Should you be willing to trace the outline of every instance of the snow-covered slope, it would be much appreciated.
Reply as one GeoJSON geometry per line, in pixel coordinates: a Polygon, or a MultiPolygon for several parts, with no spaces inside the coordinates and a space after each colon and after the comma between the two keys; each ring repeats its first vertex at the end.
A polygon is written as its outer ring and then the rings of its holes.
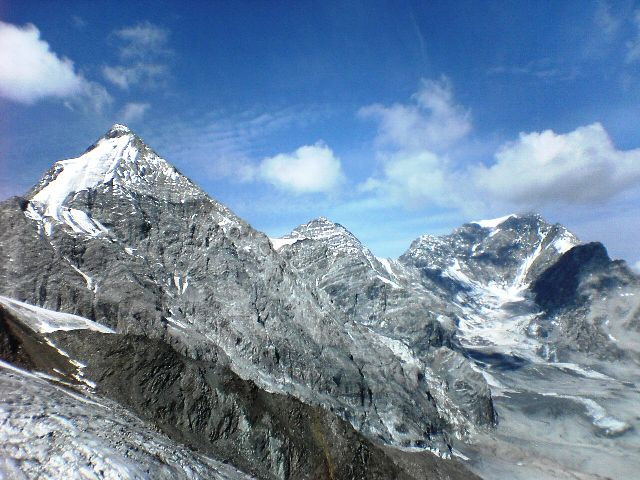
{"type": "Polygon", "coordinates": [[[30,201],[25,214],[43,225],[46,232],[50,236],[55,225],[66,225],[76,233],[92,236],[108,235],[108,229],[85,209],[73,208],[72,204],[75,197],[81,193],[93,190],[109,190],[112,194],[124,197],[139,195],[161,195],[170,201],[181,202],[205,197],[204,192],[182,175],[171,165],[146,146],[142,141],[125,126],[116,124],[94,145],[79,157],[56,162],[29,195],[30,201]]]}
{"type": "Polygon", "coordinates": [[[64,331],[82,329],[87,329],[105,333],[114,333],[113,330],[103,325],[80,316],[49,310],[12,299],[4,296],[0,296],[0,307],[4,307],[7,311],[19,317],[33,330],[40,333],[48,333],[62,330],[64,331]]]}
{"type": "Polygon", "coordinates": [[[78,479],[141,480],[150,478],[172,480],[196,480],[200,479],[235,480],[252,478],[230,466],[197,453],[163,435],[117,404],[104,398],[75,391],[71,386],[56,384],[34,374],[0,361],[0,460],[0,478],[11,480],[43,478],[73,480],[78,479]]]}

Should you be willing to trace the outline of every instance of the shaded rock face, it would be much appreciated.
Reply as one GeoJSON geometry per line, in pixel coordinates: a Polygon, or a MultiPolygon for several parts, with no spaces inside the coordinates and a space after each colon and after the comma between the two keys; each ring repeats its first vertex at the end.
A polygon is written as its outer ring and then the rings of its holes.
{"type": "Polygon", "coordinates": [[[199,450],[223,459],[260,478],[271,479],[360,478],[381,479],[410,477],[400,470],[384,452],[360,435],[347,423],[321,408],[305,405],[293,397],[269,393],[240,378],[221,362],[198,362],[179,355],[164,343],[137,336],[104,334],[86,331],[52,334],[53,341],[86,365],[85,376],[97,383],[99,392],[116,400],[157,425],[170,436],[199,450]]]}
{"type": "Polygon", "coordinates": [[[71,318],[1,298],[0,359],[32,370],[35,375],[0,362],[0,384],[20,394],[8,395],[6,390],[0,399],[0,416],[7,414],[0,435],[11,434],[11,441],[0,443],[0,453],[16,460],[0,463],[0,473],[38,478],[49,475],[59,478],[71,478],[80,471],[84,478],[146,478],[145,473],[157,478],[246,478],[245,472],[254,478],[275,479],[304,478],[387,479],[443,479],[474,478],[456,461],[444,461],[428,453],[414,454],[407,458],[375,445],[334,414],[319,407],[309,406],[290,396],[268,393],[233,373],[224,354],[220,352],[215,361],[196,361],[180,355],[164,342],[140,336],[93,331],[99,324],[86,322],[87,329],[49,331],[53,328],[65,329],[81,325],[78,317],[71,318]],[[121,405],[161,429],[169,438],[151,431],[121,405]],[[63,462],[57,461],[62,445],[66,445],[63,462]],[[44,393],[47,400],[34,397],[36,390],[44,393]],[[45,447],[41,440],[43,432],[49,432],[45,447]],[[48,382],[38,376],[46,371],[48,382]],[[243,468],[244,474],[227,464],[243,468]],[[181,444],[201,452],[186,450],[181,444]]]}
{"type": "Polygon", "coordinates": [[[75,367],[53,347],[46,343],[45,339],[25,326],[14,315],[0,304],[0,359],[22,368],[51,374],[57,371],[69,376],[71,382],[75,381],[70,375],[75,371],[75,367]]]}
{"type": "Polygon", "coordinates": [[[631,356],[640,358],[640,339],[638,326],[640,315],[640,298],[640,281],[622,261],[611,261],[603,244],[595,242],[574,247],[564,254],[558,261],[542,272],[530,287],[536,302],[543,309],[544,315],[539,323],[540,330],[554,346],[556,355],[561,359],[570,358],[572,352],[588,353],[604,359],[613,360],[631,356]]]}
{"type": "Polygon", "coordinates": [[[596,289],[609,289],[621,284],[629,283],[628,279],[622,278],[613,271],[614,265],[602,244],[595,242],[574,247],[538,276],[530,288],[535,296],[535,301],[542,307],[548,311],[571,307],[576,307],[588,299],[585,283],[590,279],[596,279],[595,283],[590,281],[592,287],[596,289]]]}
{"type": "MultiPolygon", "coordinates": [[[[331,409],[368,436],[399,445],[447,448],[446,431],[460,436],[486,423],[487,416],[476,418],[464,411],[422,362],[406,362],[393,350],[398,346],[332,304],[331,299],[292,268],[288,261],[272,249],[269,239],[202,192],[128,130],[115,127],[79,158],[57,162],[25,199],[13,199],[0,205],[0,294],[45,307],[85,316],[122,332],[161,340],[195,360],[215,360],[220,349],[229,357],[232,371],[268,390],[291,394],[306,402],[331,409]]],[[[431,346],[449,345],[451,336],[427,313],[420,314],[410,300],[418,326],[407,327],[405,338],[414,332],[416,349],[428,351],[431,346]]],[[[374,287],[369,296],[381,301],[374,287]]]]}

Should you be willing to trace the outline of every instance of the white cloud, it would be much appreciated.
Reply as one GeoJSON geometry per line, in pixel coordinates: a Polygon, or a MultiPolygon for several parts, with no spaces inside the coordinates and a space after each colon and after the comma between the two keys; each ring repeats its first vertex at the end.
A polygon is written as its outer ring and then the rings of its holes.
{"type": "Polygon", "coordinates": [[[479,166],[469,169],[469,179],[476,188],[496,200],[528,207],[533,207],[555,203],[578,204],[609,200],[621,192],[637,186],[640,179],[640,149],[624,151],[616,149],[607,133],[601,124],[595,123],[564,134],[557,134],[550,130],[521,134],[518,140],[506,144],[499,148],[495,155],[495,162],[489,166],[479,166]]]}
{"type": "Polygon", "coordinates": [[[331,149],[321,142],[311,145],[302,146],[292,153],[278,155],[264,159],[258,167],[256,172],[257,176],[279,188],[297,193],[307,193],[328,192],[336,189],[344,179],[340,159],[336,157],[331,149]]]}
{"type": "Polygon", "coordinates": [[[640,259],[633,264],[632,263],[631,267],[636,273],[640,274],[640,259]]]}
{"type": "Polygon", "coordinates": [[[636,29],[635,37],[631,40],[626,43],[627,51],[626,59],[627,63],[632,63],[636,61],[640,60],[640,9],[636,9],[634,13],[633,20],[634,25],[636,29]]]}
{"type": "Polygon", "coordinates": [[[169,68],[164,62],[172,52],[167,46],[169,31],[146,21],[136,25],[116,30],[112,34],[119,46],[120,65],[103,65],[102,72],[105,79],[120,88],[126,90],[135,85],[141,85],[147,88],[153,88],[162,85],[169,76],[169,68]]]}
{"type": "Polygon", "coordinates": [[[550,131],[521,133],[518,139],[500,146],[489,163],[473,163],[455,155],[465,148],[465,136],[471,129],[468,111],[455,103],[449,81],[441,80],[437,82],[423,82],[421,90],[413,97],[418,106],[396,104],[391,107],[367,107],[366,116],[374,112],[378,119],[378,156],[381,161],[380,171],[360,186],[361,191],[368,192],[390,203],[413,207],[433,205],[472,212],[512,209],[539,209],[544,207],[583,206],[608,202],[626,192],[637,191],[640,184],[640,149],[618,150],[600,123],[580,127],[568,133],[560,134],[550,131]],[[434,132],[440,131],[445,141],[431,138],[434,132]],[[423,137],[417,140],[410,137],[422,133],[423,137]],[[423,111],[428,104],[428,113],[423,111]]]}
{"type": "Polygon", "coordinates": [[[133,122],[142,119],[145,114],[150,107],[149,103],[142,103],[130,102],[125,105],[120,114],[121,119],[124,123],[133,122]]]}
{"type": "Polygon", "coordinates": [[[370,191],[387,198],[394,203],[399,203],[412,207],[419,207],[425,204],[451,204],[452,199],[451,180],[448,162],[446,158],[429,151],[428,150],[410,152],[402,151],[388,157],[383,161],[382,176],[369,178],[359,189],[363,192],[370,191]]]}
{"type": "Polygon", "coordinates": [[[467,135],[471,129],[470,113],[454,102],[451,84],[447,77],[442,76],[439,80],[422,80],[419,90],[413,95],[411,104],[395,104],[388,106],[376,104],[365,107],[359,111],[359,115],[364,118],[371,118],[378,121],[378,130],[377,143],[381,146],[393,147],[405,150],[413,150],[426,149],[438,151],[448,147],[467,135]]]}
{"type": "Polygon", "coordinates": [[[54,97],[68,99],[81,96],[89,99],[99,108],[111,101],[108,93],[99,85],[89,82],[76,72],[72,61],[64,57],[60,57],[51,51],[49,44],[40,38],[40,31],[32,24],[21,27],[0,21],[0,96],[22,103],[29,104],[48,97],[54,97]]]}
{"type": "Polygon", "coordinates": [[[105,79],[117,86],[125,90],[134,85],[142,83],[148,86],[155,86],[163,80],[168,75],[168,66],[160,64],[137,63],[132,65],[104,66],[102,70],[105,79]]]}
{"type": "Polygon", "coordinates": [[[134,58],[132,59],[146,58],[152,55],[164,55],[171,52],[166,46],[168,40],[169,34],[168,30],[146,21],[134,25],[120,29],[113,32],[114,36],[118,38],[122,43],[120,50],[120,56],[123,58],[134,58]]]}
{"type": "Polygon", "coordinates": [[[168,158],[198,166],[199,174],[232,182],[246,182],[258,180],[257,171],[260,161],[272,147],[275,137],[288,129],[303,127],[321,116],[325,115],[324,111],[310,106],[301,107],[293,106],[279,110],[267,111],[253,109],[235,113],[216,111],[186,119],[178,117],[166,119],[161,131],[165,133],[158,135],[156,147],[165,153],[168,158]]]}
{"type": "Polygon", "coordinates": [[[452,200],[450,185],[452,168],[445,152],[465,138],[470,132],[472,127],[469,111],[455,102],[451,83],[445,76],[438,80],[422,80],[419,89],[412,97],[412,104],[395,104],[389,107],[377,104],[363,108],[359,113],[363,118],[375,118],[378,122],[376,142],[378,146],[377,154],[381,162],[381,173],[368,179],[360,188],[386,198],[392,203],[416,206],[426,203],[450,204],[452,200]]]}

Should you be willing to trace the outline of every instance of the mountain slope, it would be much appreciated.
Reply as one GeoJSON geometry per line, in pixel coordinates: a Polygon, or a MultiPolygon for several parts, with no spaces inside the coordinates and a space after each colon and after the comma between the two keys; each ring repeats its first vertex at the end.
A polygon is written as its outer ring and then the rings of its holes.
{"type": "Polygon", "coordinates": [[[611,473],[616,478],[630,478],[638,463],[624,458],[627,451],[639,451],[640,446],[633,409],[639,398],[635,383],[638,377],[637,338],[638,311],[637,279],[622,262],[610,260],[601,246],[582,243],[562,226],[549,224],[540,215],[521,214],[469,223],[446,236],[422,236],[397,260],[378,260],[343,227],[321,218],[300,226],[282,239],[271,239],[281,254],[311,283],[315,283],[351,318],[396,343],[398,355],[420,359],[448,386],[457,404],[477,408],[483,404],[476,388],[465,390],[468,375],[460,375],[465,367],[487,380],[499,422],[492,432],[477,431],[457,446],[469,457],[471,468],[487,478],[604,478],[611,473]],[[440,349],[430,334],[434,320],[440,324],[453,351],[440,349]]]}
{"type": "Polygon", "coordinates": [[[246,478],[243,474],[215,459],[223,459],[258,478],[377,478],[430,479],[468,477],[456,462],[444,462],[436,457],[413,459],[430,466],[428,473],[396,466],[392,450],[385,452],[360,435],[347,423],[321,408],[308,406],[289,396],[268,393],[241,379],[228,368],[228,361],[221,352],[215,361],[194,361],[180,355],[164,343],[143,337],[105,332],[104,328],[88,320],[42,309],[0,297],[0,345],[10,344],[22,354],[18,359],[5,349],[0,350],[0,358],[16,363],[30,372],[0,362],[0,383],[16,391],[16,395],[0,397],[3,413],[9,416],[0,430],[0,437],[12,436],[0,449],[11,461],[12,468],[34,478],[48,474],[63,479],[82,475],[89,478],[146,478],[144,471],[158,478],[246,478]],[[131,411],[159,429],[171,439],[139,430],[143,424],[131,411]],[[42,440],[34,437],[36,431],[47,431],[57,439],[44,446],[42,440]],[[36,404],[39,411],[54,412],[39,420],[33,420],[36,404]],[[81,465],[84,460],[92,471],[75,472],[76,462],[81,465]],[[62,446],[59,441],[66,442],[65,462],[58,464],[62,446]],[[38,389],[47,393],[47,400],[33,397],[38,389]],[[120,457],[129,450],[135,452],[128,461],[120,457]],[[79,439],[92,446],[84,449],[79,439]],[[192,453],[180,444],[200,452],[192,453]],[[125,441],[120,441],[116,435],[124,435],[125,441]],[[102,461],[104,455],[113,460],[102,461]]]}
{"type": "Polygon", "coordinates": [[[56,163],[25,199],[10,200],[1,204],[0,255],[0,293],[32,304],[87,317],[119,332],[160,339],[194,360],[211,360],[220,348],[230,360],[233,371],[269,391],[292,394],[303,401],[334,410],[364,434],[403,446],[429,446],[446,451],[448,434],[464,435],[487,420],[465,415],[460,406],[425,372],[422,364],[406,365],[386,340],[343,314],[322,292],[302,279],[272,247],[268,239],[200,190],[144,144],[138,136],[118,124],[81,157],[56,163]]]}
{"type": "Polygon", "coordinates": [[[463,415],[478,424],[492,425],[495,421],[490,392],[483,377],[455,350],[457,344],[453,320],[456,310],[451,308],[445,291],[434,285],[429,288],[424,286],[418,272],[396,261],[376,258],[358,239],[345,228],[324,218],[319,218],[298,227],[282,239],[272,239],[278,250],[309,284],[315,284],[327,294],[333,304],[391,348],[405,364],[418,366],[428,382],[441,383],[444,387],[431,389],[432,394],[443,403],[454,403],[463,415]]]}

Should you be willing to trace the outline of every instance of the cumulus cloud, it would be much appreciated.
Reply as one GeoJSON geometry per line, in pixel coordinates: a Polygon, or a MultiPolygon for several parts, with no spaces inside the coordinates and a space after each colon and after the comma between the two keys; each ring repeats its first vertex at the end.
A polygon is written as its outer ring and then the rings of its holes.
{"type": "Polygon", "coordinates": [[[142,103],[130,102],[125,105],[120,113],[121,120],[125,123],[133,122],[142,119],[150,106],[148,103],[142,103]]]}
{"type": "Polygon", "coordinates": [[[419,89],[411,98],[411,103],[386,106],[377,104],[366,107],[358,111],[361,117],[374,119],[378,121],[376,142],[378,149],[377,154],[381,162],[381,173],[370,178],[360,186],[361,190],[373,192],[395,203],[417,206],[424,203],[447,203],[451,202],[450,185],[453,167],[446,154],[447,150],[463,140],[470,132],[472,127],[470,112],[455,102],[452,86],[448,78],[442,77],[438,80],[422,80],[419,89]]]}
{"type": "Polygon", "coordinates": [[[13,101],[29,104],[48,97],[66,99],[70,104],[79,97],[87,98],[98,110],[112,100],[104,88],[97,84],[88,81],[75,71],[73,62],[67,58],[59,56],[51,50],[49,44],[40,38],[40,32],[36,26],[29,24],[22,27],[0,21],[0,96],[13,101]]]}
{"type": "Polygon", "coordinates": [[[386,158],[383,164],[383,171],[381,176],[369,178],[360,188],[363,192],[372,191],[389,199],[395,203],[401,203],[411,207],[419,207],[427,203],[448,204],[452,201],[451,188],[452,175],[446,158],[425,150],[409,152],[399,152],[386,158]]]}
{"type": "Polygon", "coordinates": [[[336,157],[331,149],[323,143],[319,142],[313,145],[302,146],[292,153],[280,154],[264,159],[257,168],[256,173],[259,178],[279,188],[296,193],[309,193],[328,192],[336,189],[344,179],[340,159],[336,157]]]}
{"type": "Polygon", "coordinates": [[[449,81],[441,80],[437,82],[425,81],[413,98],[416,105],[397,104],[390,107],[375,106],[378,123],[380,171],[360,186],[361,191],[369,192],[392,203],[417,207],[430,204],[471,211],[501,209],[537,209],[554,205],[581,206],[607,202],[622,193],[638,188],[640,184],[640,149],[618,150],[603,126],[598,123],[580,127],[567,133],[556,133],[551,130],[523,133],[514,141],[507,142],[499,147],[489,162],[479,163],[456,157],[471,127],[468,111],[456,104],[449,81]],[[431,140],[431,134],[439,129],[446,142],[431,140]],[[419,139],[406,138],[421,133],[423,137],[419,139]]]}
{"type": "Polygon", "coordinates": [[[407,150],[427,149],[432,150],[441,150],[450,146],[468,134],[471,129],[470,112],[454,102],[452,86],[448,78],[443,76],[438,80],[422,80],[419,90],[412,96],[412,102],[408,104],[394,104],[390,106],[375,104],[360,109],[359,114],[362,118],[369,118],[378,121],[377,143],[382,146],[392,147],[407,150]]]}
{"type": "Polygon", "coordinates": [[[533,206],[557,203],[580,204],[607,200],[622,192],[638,185],[640,178],[640,149],[624,151],[617,149],[601,124],[595,123],[564,134],[558,134],[550,130],[521,134],[518,140],[503,145],[495,154],[495,161],[492,165],[475,167],[470,170],[470,178],[480,190],[498,200],[524,206],[533,206]]]}

